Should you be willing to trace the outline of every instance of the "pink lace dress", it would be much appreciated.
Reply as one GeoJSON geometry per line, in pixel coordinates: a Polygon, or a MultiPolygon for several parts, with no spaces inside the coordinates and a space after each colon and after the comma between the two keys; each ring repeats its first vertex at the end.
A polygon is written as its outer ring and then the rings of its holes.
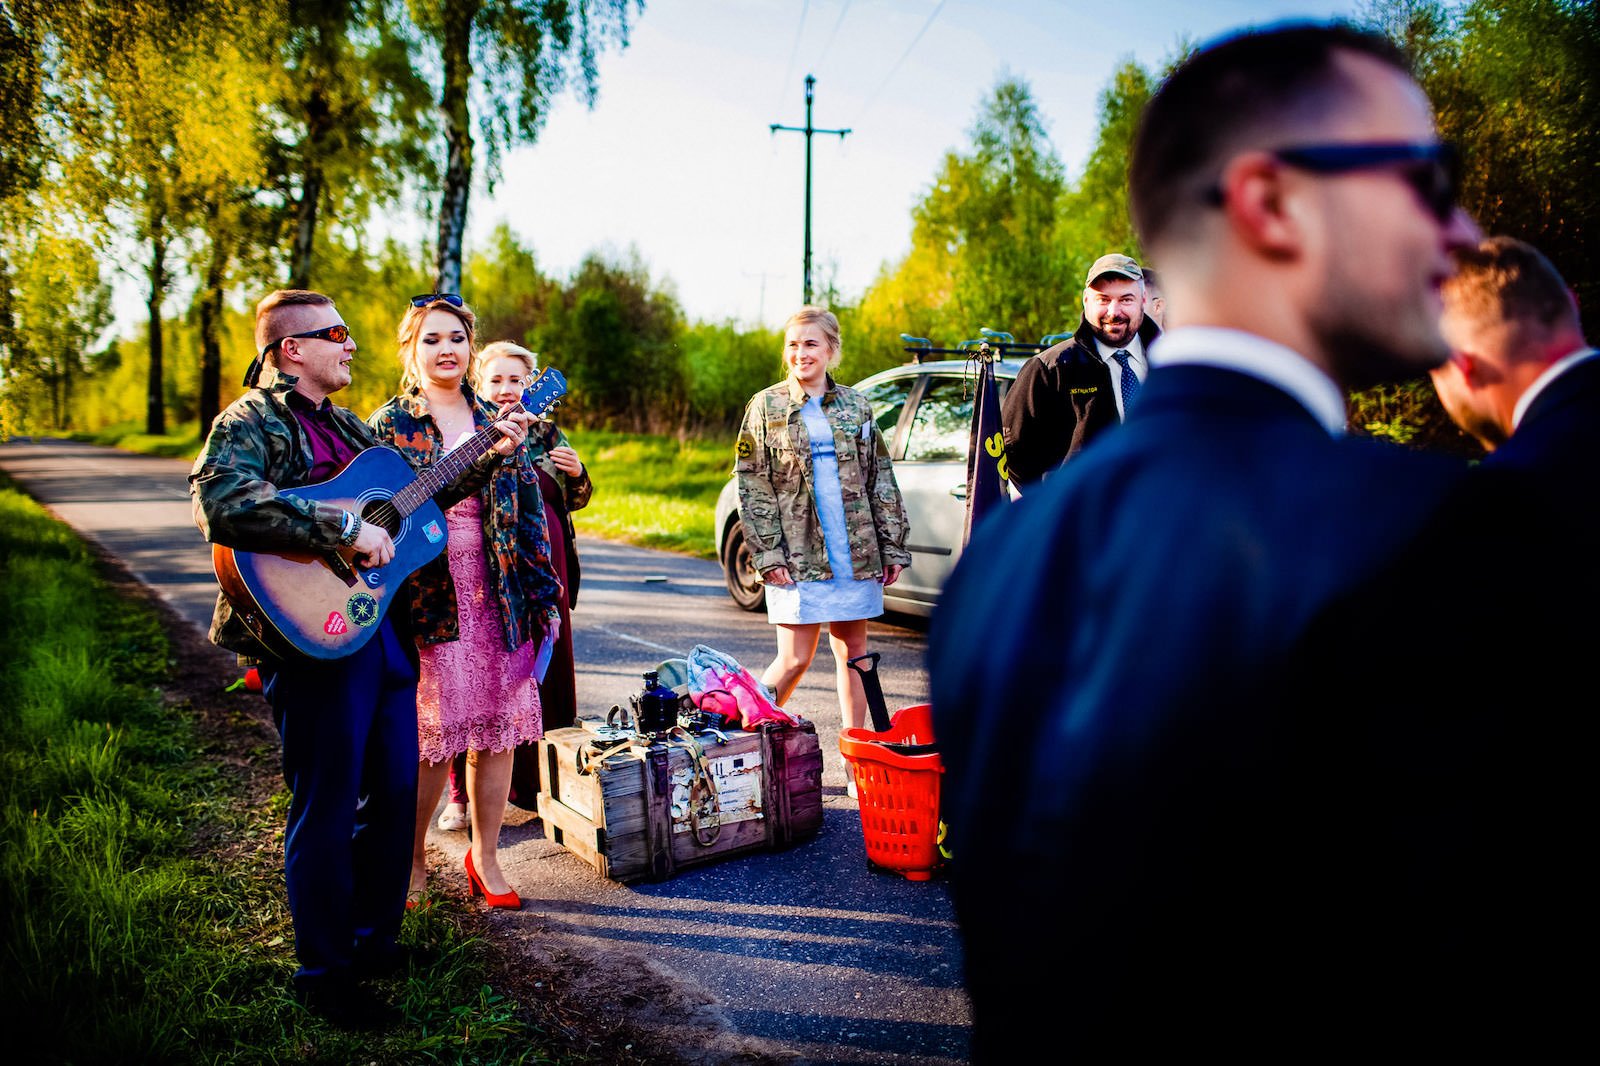
{"type": "Polygon", "coordinates": [[[542,734],[541,706],[531,674],[538,641],[527,641],[514,652],[507,652],[497,605],[489,588],[483,546],[480,501],[474,494],[447,510],[448,536],[447,559],[456,592],[459,623],[459,640],[422,646],[417,700],[420,759],[435,763],[470,749],[501,752],[538,739],[542,734]]]}

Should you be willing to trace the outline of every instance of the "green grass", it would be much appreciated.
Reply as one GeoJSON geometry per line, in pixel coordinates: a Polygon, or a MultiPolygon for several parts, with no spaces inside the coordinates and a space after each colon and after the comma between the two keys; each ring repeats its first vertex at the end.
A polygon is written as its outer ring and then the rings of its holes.
{"type": "Polygon", "coordinates": [[[239,772],[203,746],[188,706],[167,706],[159,689],[175,666],[156,612],[118,597],[72,533],[0,478],[0,740],[0,945],[5,973],[0,1019],[15,1044],[49,1050],[43,1061],[82,1063],[394,1063],[508,1063],[586,1061],[561,1052],[527,1007],[491,988],[482,942],[469,933],[475,918],[448,900],[406,916],[406,941],[432,950],[436,963],[390,982],[385,991],[405,1010],[405,1023],[380,1034],[348,1034],[320,1022],[291,1003],[292,939],[281,880],[282,789],[264,804],[245,801],[239,772]]]}
{"type": "Polygon", "coordinates": [[[176,426],[174,432],[164,435],[147,435],[142,430],[143,423],[130,422],[117,423],[96,431],[73,433],[70,438],[78,441],[116,447],[144,454],[191,459],[197,455],[203,443],[199,433],[198,421],[176,426]]]}
{"type": "Polygon", "coordinates": [[[687,438],[579,430],[568,430],[570,439],[588,468],[596,491],[587,507],[573,515],[578,533],[712,559],[716,557],[713,521],[716,499],[732,470],[734,437],[687,438]]]}
{"type": "MultiPolygon", "coordinates": [[[[696,438],[568,429],[569,436],[589,470],[596,491],[588,506],[573,516],[580,534],[713,559],[716,555],[713,522],[716,498],[732,469],[734,436],[730,435],[696,438]]],[[[136,432],[138,427],[128,423],[91,434],[78,434],[73,438],[149,454],[193,458],[202,443],[185,428],[173,436],[153,437],[136,432]]]]}

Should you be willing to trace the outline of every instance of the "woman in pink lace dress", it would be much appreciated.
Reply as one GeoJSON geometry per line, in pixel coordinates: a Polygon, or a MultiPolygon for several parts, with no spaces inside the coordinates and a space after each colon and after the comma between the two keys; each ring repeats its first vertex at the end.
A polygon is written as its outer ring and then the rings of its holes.
{"type": "MultiPolygon", "coordinates": [[[[561,586],[552,563],[537,470],[525,446],[505,459],[484,489],[447,510],[447,550],[413,577],[410,613],[421,655],[418,700],[420,767],[411,893],[415,900],[426,890],[425,839],[454,755],[466,752],[472,840],[464,864],[470,892],[496,907],[519,908],[522,902],[501,871],[497,847],[511,780],[514,749],[542,735],[540,703],[530,671],[544,633],[558,631],[561,586]]],[[[429,467],[494,422],[496,408],[478,399],[468,383],[476,318],[458,295],[432,294],[414,297],[397,333],[403,369],[402,392],[368,419],[381,438],[429,467]]]]}

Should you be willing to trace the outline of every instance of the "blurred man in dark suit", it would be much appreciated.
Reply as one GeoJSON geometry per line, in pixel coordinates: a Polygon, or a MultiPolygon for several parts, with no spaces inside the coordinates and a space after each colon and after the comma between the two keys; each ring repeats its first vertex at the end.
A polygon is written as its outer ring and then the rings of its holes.
{"type": "Polygon", "coordinates": [[[1153,269],[1146,266],[1143,270],[1143,282],[1145,294],[1144,314],[1147,319],[1154,321],[1158,327],[1165,327],[1166,304],[1164,290],[1162,289],[1159,277],[1153,269]]]}
{"type": "Polygon", "coordinates": [[[1479,236],[1457,207],[1454,156],[1436,133],[1429,103],[1390,41],[1346,26],[1294,24],[1243,33],[1202,48],[1177,67],[1147,104],[1130,158],[1130,209],[1181,320],[1150,347],[1151,370],[1124,425],[979,528],[944,593],[930,630],[929,661],[953,864],[978,1062],[1021,1061],[1042,1040],[1060,1061],[1219,1055],[1255,1062],[1487,1046],[1486,1027],[1528,1030],[1527,1004],[1510,1001],[1544,975],[1516,935],[1549,884],[1519,841],[1545,831],[1530,815],[1518,737],[1553,737],[1511,695],[1542,708],[1568,649],[1556,631],[1550,668],[1526,677],[1527,633],[1501,634],[1470,689],[1453,662],[1465,620],[1523,594],[1508,582],[1474,583],[1485,558],[1515,558],[1522,497],[1445,459],[1345,435],[1345,391],[1417,377],[1449,356],[1437,323],[1452,254],[1479,236]]]}
{"type": "Polygon", "coordinates": [[[1458,273],[1444,285],[1441,331],[1451,350],[1450,360],[1430,372],[1435,389],[1449,416],[1491,454],[1487,464],[1592,477],[1596,455],[1600,455],[1600,361],[1585,339],[1573,295],[1557,269],[1532,245],[1507,237],[1495,237],[1457,253],[1458,273]]]}

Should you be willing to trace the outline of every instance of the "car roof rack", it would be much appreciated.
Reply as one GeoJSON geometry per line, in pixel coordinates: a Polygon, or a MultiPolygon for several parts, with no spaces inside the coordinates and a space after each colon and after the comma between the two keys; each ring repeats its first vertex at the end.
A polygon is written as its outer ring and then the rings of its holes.
{"type": "Polygon", "coordinates": [[[1049,334],[1037,343],[1015,341],[1013,334],[982,327],[979,337],[960,341],[955,348],[936,346],[932,340],[904,333],[898,335],[905,346],[903,350],[911,354],[914,362],[920,364],[937,358],[964,359],[972,358],[976,350],[984,346],[1001,358],[1026,358],[1044,350],[1060,339],[1071,337],[1071,333],[1049,334]]]}

